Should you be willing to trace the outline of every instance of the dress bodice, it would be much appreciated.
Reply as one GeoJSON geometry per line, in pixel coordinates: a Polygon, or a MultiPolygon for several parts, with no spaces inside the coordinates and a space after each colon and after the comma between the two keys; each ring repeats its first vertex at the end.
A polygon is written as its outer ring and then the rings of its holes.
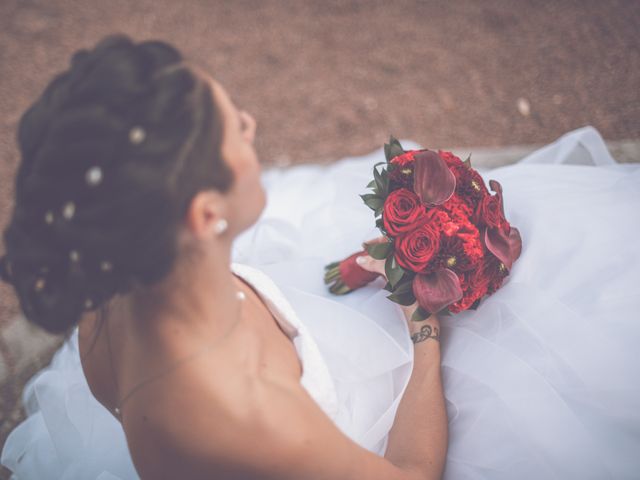
{"type": "Polygon", "coordinates": [[[330,418],[335,418],[338,406],[336,390],[326,363],[316,343],[304,323],[302,323],[296,312],[286,298],[283,293],[270,277],[260,270],[249,265],[236,262],[231,262],[231,268],[234,273],[240,276],[254,288],[284,331],[294,344],[302,365],[301,384],[330,418]]]}

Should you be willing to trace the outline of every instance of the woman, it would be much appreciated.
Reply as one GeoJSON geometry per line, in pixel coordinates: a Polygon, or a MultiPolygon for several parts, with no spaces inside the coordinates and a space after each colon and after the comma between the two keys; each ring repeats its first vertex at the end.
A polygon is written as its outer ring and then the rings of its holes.
{"type": "MultiPolygon", "coordinates": [[[[312,338],[286,309],[285,300],[266,276],[246,265],[231,264],[233,239],[257,221],[266,204],[259,163],[253,146],[256,124],[249,112],[238,110],[222,86],[205,72],[186,61],[171,46],[155,41],[136,45],[118,35],[101,42],[94,51],[75,54],[71,72],[58,77],[20,123],[19,139],[24,157],[18,174],[16,213],[6,233],[5,277],[14,284],[27,318],[54,333],[79,326],[76,334],[82,369],[92,395],[121,422],[135,470],[119,463],[109,473],[123,477],[162,478],[380,478],[409,479],[441,475],[446,445],[446,416],[440,381],[438,337],[420,340],[414,369],[419,375],[407,394],[384,459],[353,441],[329,419],[337,403],[328,371],[312,338]],[[431,417],[411,418],[417,410],[433,412],[431,417]]],[[[3,461],[22,478],[95,478],[107,470],[77,449],[73,458],[53,458],[33,449],[23,458],[5,454],[3,461]]],[[[12,437],[5,447],[10,450],[20,441],[12,437]]],[[[73,437],[65,436],[62,444],[73,445],[73,437]]],[[[437,328],[436,317],[428,321],[437,328]]]]}
{"type": "MultiPolygon", "coordinates": [[[[640,420],[638,295],[640,255],[632,240],[640,233],[635,220],[640,202],[638,165],[616,165],[597,132],[589,126],[569,133],[513,165],[479,172],[503,185],[506,218],[522,232],[523,250],[502,287],[472,311],[429,321],[433,334],[429,339],[412,334],[420,327],[406,320],[415,306],[404,309],[386,299],[383,277],[346,296],[331,296],[322,281],[323,265],[354,252],[375,235],[371,213],[358,197],[371,177],[373,165],[384,157],[381,150],[323,167],[311,164],[260,173],[252,145],[255,125],[249,114],[237,110],[218,82],[193,66],[188,70],[210,88],[211,96],[177,100],[181,85],[195,83],[180,65],[181,57],[157,43],[132,46],[120,39],[96,49],[84,75],[78,73],[67,96],[100,113],[94,87],[113,92],[112,107],[127,119],[100,116],[102,131],[79,115],[66,121],[59,113],[51,125],[83,155],[64,150],[57,165],[26,138],[41,126],[27,114],[19,132],[24,158],[18,181],[16,213],[6,235],[5,277],[12,280],[28,318],[58,330],[74,327],[74,312],[82,308],[78,326],[45,370],[28,382],[22,398],[29,417],[8,437],[1,460],[21,478],[382,478],[512,479],[517,478],[632,478],[639,469],[640,420]],[[39,297],[34,290],[50,250],[51,262],[69,266],[70,273],[40,282],[39,297]],[[133,81],[122,66],[158,74],[155,81],[133,81]],[[217,123],[195,113],[199,105],[221,112],[217,123]],[[24,172],[30,155],[43,162],[29,177],[24,172]],[[117,165],[91,170],[102,154],[117,165]],[[65,210],[72,192],[84,199],[65,210]],[[49,208],[55,205],[53,224],[47,223],[49,208]],[[42,219],[56,231],[40,230],[42,219]],[[167,61],[151,62],[151,51],[167,61]],[[36,226],[26,229],[31,211],[36,226]]],[[[381,272],[380,263],[365,255],[365,268],[381,272]]],[[[420,148],[403,139],[404,148],[420,148]]]]}

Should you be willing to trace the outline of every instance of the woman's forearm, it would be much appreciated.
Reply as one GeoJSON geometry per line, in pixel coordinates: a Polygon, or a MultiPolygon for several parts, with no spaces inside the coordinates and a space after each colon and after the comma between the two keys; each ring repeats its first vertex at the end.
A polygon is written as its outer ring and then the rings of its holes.
{"type": "Polygon", "coordinates": [[[441,379],[440,346],[439,337],[440,327],[437,317],[418,322],[410,322],[410,331],[414,340],[414,363],[411,377],[398,408],[394,424],[389,433],[389,439],[385,457],[396,465],[421,472],[425,478],[440,478],[444,468],[448,442],[448,423],[441,379]]]}

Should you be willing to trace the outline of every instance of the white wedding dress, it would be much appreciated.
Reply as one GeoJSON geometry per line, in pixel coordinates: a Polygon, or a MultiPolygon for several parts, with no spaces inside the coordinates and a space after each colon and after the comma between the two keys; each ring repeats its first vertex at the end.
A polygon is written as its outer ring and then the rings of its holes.
{"type": "MultiPolygon", "coordinates": [[[[497,179],[503,187],[506,217],[522,234],[522,253],[500,290],[480,303],[479,309],[442,318],[442,371],[449,424],[449,445],[444,479],[632,479],[640,475],[640,164],[616,164],[595,128],[585,127],[570,132],[512,165],[491,169],[478,169],[485,180],[497,179]]],[[[379,235],[372,212],[357,195],[365,192],[375,163],[385,158],[381,148],[365,156],[344,158],[330,165],[298,165],[285,170],[265,170],[262,175],[269,201],[259,221],[234,242],[232,270],[253,285],[293,341],[303,364],[302,385],[342,431],[367,449],[383,456],[395,415],[412,372],[413,347],[400,307],[387,299],[382,278],[344,297],[330,294],[323,282],[324,265],[361,249],[361,242],[379,235]]],[[[1,463],[13,471],[16,479],[137,479],[120,424],[93,398],[84,379],[78,357],[76,332],[56,353],[50,365],[27,382],[22,398],[28,417],[10,433],[2,452],[1,463]]],[[[405,149],[423,148],[410,141],[400,140],[405,149]]]]}

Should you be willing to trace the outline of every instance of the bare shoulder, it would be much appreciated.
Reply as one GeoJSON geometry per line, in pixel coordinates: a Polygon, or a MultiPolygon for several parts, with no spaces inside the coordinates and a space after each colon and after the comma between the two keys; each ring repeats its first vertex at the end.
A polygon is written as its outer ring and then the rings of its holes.
{"type": "Polygon", "coordinates": [[[413,478],[407,472],[356,444],[339,430],[298,382],[276,383],[259,378],[245,377],[242,381],[246,396],[239,400],[239,404],[231,408],[213,394],[195,400],[186,390],[182,396],[172,395],[150,399],[141,398],[124,416],[124,426],[133,461],[141,478],[240,479],[344,479],[369,478],[373,480],[385,478],[406,479],[413,478]],[[166,415],[175,405],[180,408],[166,415]]]}

